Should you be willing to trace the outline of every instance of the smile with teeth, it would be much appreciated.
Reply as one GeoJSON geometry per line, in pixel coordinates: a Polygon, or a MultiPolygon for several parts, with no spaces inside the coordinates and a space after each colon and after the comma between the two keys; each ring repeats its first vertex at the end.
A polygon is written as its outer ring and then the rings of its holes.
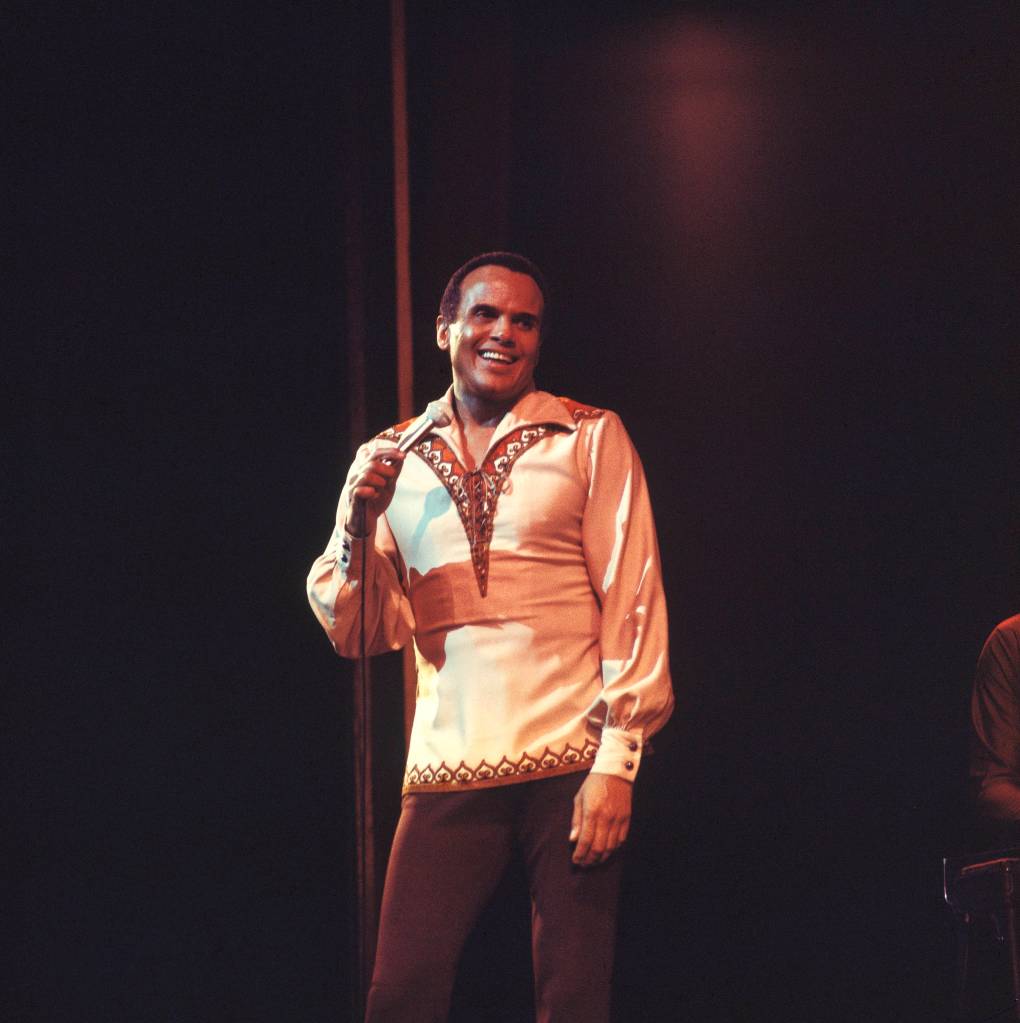
{"type": "Polygon", "coordinates": [[[492,361],[507,364],[511,364],[516,360],[512,357],[501,352],[490,350],[484,350],[479,353],[481,358],[487,361],[492,361]]]}

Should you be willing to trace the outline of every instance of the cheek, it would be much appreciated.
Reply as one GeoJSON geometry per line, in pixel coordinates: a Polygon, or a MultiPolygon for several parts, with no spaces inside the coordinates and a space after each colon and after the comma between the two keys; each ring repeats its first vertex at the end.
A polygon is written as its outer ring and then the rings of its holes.
{"type": "Polygon", "coordinates": [[[472,350],[470,345],[461,343],[451,350],[451,361],[461,367],[467,367],[471,365],[472,361],[472,350]]]}

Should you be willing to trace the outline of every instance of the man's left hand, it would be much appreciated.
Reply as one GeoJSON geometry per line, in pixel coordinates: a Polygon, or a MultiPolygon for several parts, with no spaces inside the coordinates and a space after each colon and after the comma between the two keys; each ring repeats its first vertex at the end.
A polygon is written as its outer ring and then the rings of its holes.
{"type": "Polygon", "coordinates": [[[630,822],[632,802],[632,783],[613,775],[589,773],[574,799],[570,841],[576,842],[572,860],[575,865],[586,866],[604,862],[626,839],[630,822]]]}

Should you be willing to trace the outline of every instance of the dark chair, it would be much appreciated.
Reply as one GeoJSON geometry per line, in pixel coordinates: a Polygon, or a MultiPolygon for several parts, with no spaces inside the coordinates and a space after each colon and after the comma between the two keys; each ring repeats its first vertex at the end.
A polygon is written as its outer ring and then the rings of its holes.
{"type": "Polygon", "coordinates": [[[948,857],[943,859],[944,898],[953,915],[956,926],[958,955],[957,964],[956,1008],[962,1019],[965,1009],[972,933],[976,923],[983,921],[991,924],[999,941],[1005,943],[1010,964],[1013,1001],[1012,1018],[1020,1022],[1020,946],[1018,942],[1018,910],[1020,906],[1020,848],[1011,848],[959,857],[948,857]]]}

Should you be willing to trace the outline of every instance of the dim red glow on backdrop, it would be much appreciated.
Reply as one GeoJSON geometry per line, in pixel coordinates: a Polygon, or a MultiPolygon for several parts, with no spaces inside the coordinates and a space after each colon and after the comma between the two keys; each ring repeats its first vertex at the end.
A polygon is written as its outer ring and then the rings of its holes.
{"type": "Polygon", "coordinates": [[[783,212],[789,182],[783,169],[799,159],[803,141],[797,126],[795,91],[787,88],[793,70],[798,78],[812,57],[773,31],[738,23],[681,20],[661,24],[653,32],[624,42],[623,66],[641,68],[643,128],[653,162],[648,186],[656,190],[662,229],[676,236],[697,265],[692,268],[701,282],[731,277],[768,258],[772,225],[783,212]]]}

